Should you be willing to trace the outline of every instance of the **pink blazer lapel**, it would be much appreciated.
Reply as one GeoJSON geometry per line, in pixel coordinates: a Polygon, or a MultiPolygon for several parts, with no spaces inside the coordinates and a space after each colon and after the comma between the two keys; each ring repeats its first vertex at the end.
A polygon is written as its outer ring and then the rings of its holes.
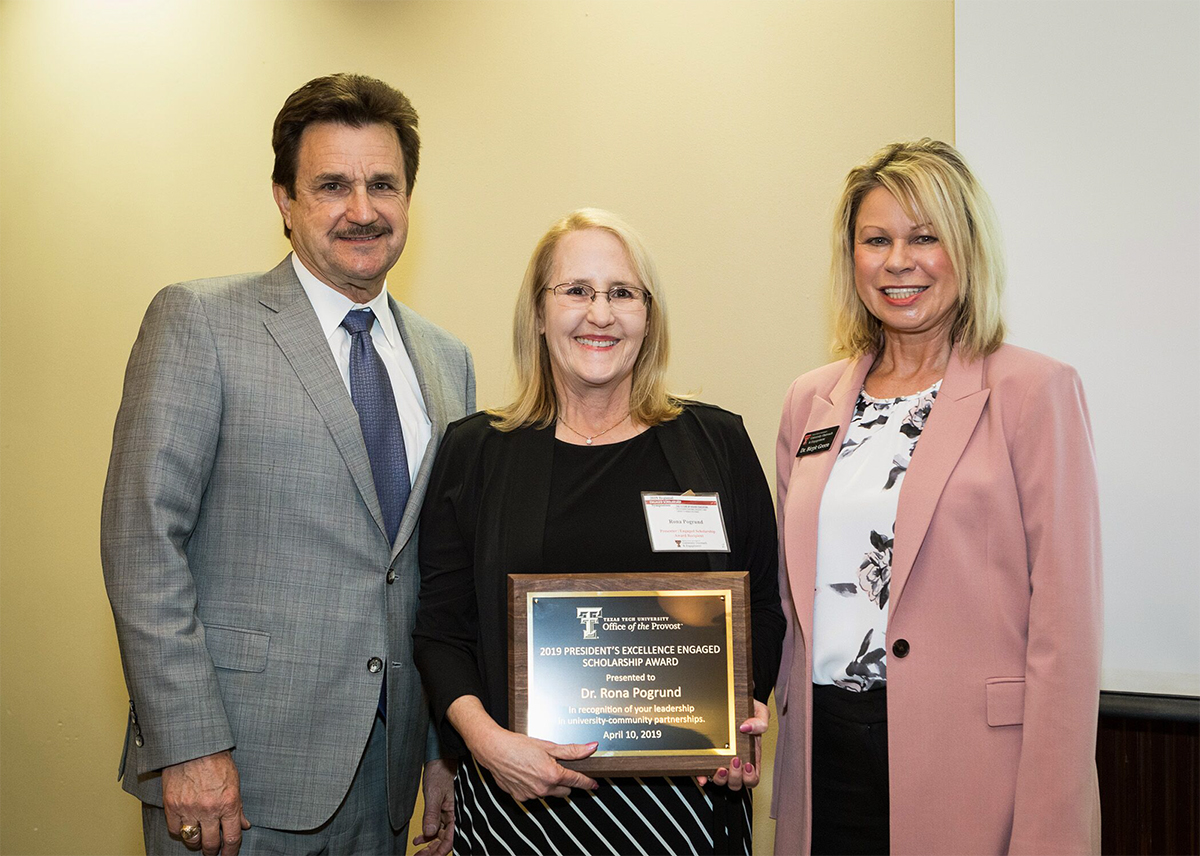
{"type": "Polygon", "coordinates": [[[889,599],[889,617],[895,613],[904,588],[929,527],[936,506],[947,481],[962,455],[979,420],[990,393],[983,385],[983,358],[968,362],[962,360],[957,346],[952,352],[942,384],[903,481],[897,513],[889,599]]]}
{"type": "Polygon", "coordinates": [[[874,360],[874,354],[867,354],[850,362],[827,398],[819,394],[814,395],[804,430],[796,442],[797,450],[806,434],[836,425],[839,429],[832,448],[825,452],[807,455],[796,460],[789,482],[787,510],[790,520],[786,536],[789,544],[798,546],[787,550],[788,572],[796,613],[807,648],[811,651],[814,586],[816,575],[818,520],[821,500],[828,477],[835,462],[864,379],[874,360]]]}

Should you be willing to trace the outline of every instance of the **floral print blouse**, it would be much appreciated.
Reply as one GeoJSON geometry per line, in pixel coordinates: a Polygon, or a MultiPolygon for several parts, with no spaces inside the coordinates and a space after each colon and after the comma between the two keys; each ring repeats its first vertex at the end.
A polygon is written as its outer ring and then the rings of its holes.
{"type": "Polygon", "coordinates": [[[813,683],[836,685],[855,692],[881,688],[886,684],[886,634],[895,520],[901,484],[940,387],[941,380],[930,388],[912,395],[878,400],[860,391],[855,409],[823,493],[819,516],[813,635],[813,683]]]}

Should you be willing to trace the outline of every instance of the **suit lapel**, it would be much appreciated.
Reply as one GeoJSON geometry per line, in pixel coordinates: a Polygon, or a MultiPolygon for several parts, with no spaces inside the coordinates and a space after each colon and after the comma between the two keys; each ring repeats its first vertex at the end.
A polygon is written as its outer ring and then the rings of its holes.
{"type": "Polygon", "coordinates": [[[943,382],[925,427],[914,451],[912,461],[902,483],[897,513],[889,597],[889,618],[894,614],[928,529],[938,501],[948,479],[958,462],[977,425],[991,390],[983,387],[983,358],[965,363],[956,347],[952,352],[943,382]]]}
{"type": "Polygon", "coordinates": [[[415,324],[407,323],[407,317],[411,311],[389,296],[389,305],[397,323],[401,338],[413,367],[431,426],[431,435],[420,466],[416,474],[393,548],[393,558],[407,544],[418,524],[421,508],[440,440],[448,424],[444,385],[433,381],[441,379],[436,370],[437,356],[415,324]]]}
{"type": "Polygon", "coordinates": [[[284,354],[325,422],[361,496],[384,537],[386,531],[357,414],[314,311],[292,269],[290,257],[265,275],[260,304],[276,313],[265,320],[265,326],[284,354]]]}
{"type": "Polygon", "coordinates": [[[795,460],[789,482],[786,513],[795,524],[788,526],[785,536],[789,544],[799,544],[797,548],[788,550],[788,574],[798,621],[809,650],[811,645],[820,504],[828,478],[836,459],[866,374],[873,363],[875,354],[869,353],[850,362],[828,396],[814,395],[802,435],[794,440],[794,455],[806,434],[836,425],[839,429],[832,447],[825,452],[806,455],[795,460]]]}
{"type": "MultiPolygon", "coordinates": [[[[695,418],[685,410],[678,419],[660,424],[658,439],[672,473],[680,487],[681,491],[691,490],[698,493],[716,491],[720,484],[719,478],[708,465],[709,458],[700,454],[689,432],[682,430],[681,420],[695,418]]],[[[706,555],[710,571],[728,571],[730,553],[708,551],[706,555]]],[[[729,515],[731,497],[722,497],[722,514],[729,515]]],[[[727,534],[735,532],[727,516],[725,522],[727,534]]]]}
{"type": "Polygon", "coordinates": [[[497,554],[512,563],[505,573],[545,573],[544,540],[550,493],[555,441],[555,427],[553,423],[545,428],[524,427],[511,432],[512,453],[505,479],[496,478],[496,482],[507,484],[500,516],[503,524],[496,530],[497,554]]]}

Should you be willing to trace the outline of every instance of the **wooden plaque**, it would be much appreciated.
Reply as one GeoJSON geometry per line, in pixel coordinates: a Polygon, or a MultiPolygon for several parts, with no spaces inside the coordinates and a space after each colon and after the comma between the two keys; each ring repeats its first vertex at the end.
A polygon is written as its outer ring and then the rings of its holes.
{"type": "Polygon", "coordinates": [[[515,731],[559,743],[599,742],[599,749],[589,758],[562,764],[590,775],[710,775],[729,764],[736,753],[745,764],[753,762],[751,738],[737,727],[754,713],[749,681],[751,658],[748,582],[747,572],[706,573],[514,574],[508,576],[510,727],[515,731]]]}

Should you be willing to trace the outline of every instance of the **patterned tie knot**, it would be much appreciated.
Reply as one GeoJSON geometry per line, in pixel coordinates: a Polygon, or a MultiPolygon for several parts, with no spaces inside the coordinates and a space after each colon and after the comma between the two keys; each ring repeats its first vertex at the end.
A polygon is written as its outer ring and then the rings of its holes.
{"type": "Polygon", "coordinates": [[[363,333],[369,330],[375,318],[372,310],[368,308],[361,310],[352,310],[346,315],[340,325],[351,334],[363,333]]]}

